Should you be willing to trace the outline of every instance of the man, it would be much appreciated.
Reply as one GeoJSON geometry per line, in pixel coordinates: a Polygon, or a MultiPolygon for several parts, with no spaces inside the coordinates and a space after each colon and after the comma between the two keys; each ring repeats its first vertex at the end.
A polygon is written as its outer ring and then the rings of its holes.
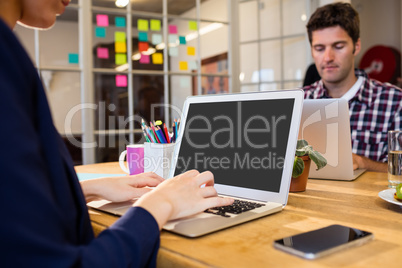
{"type": "Polygon", "coordinates": [[[307,28],[313,60],[322,79],[304,88],[306,99],[329,98],[346,98],[349,102],[353,160],[354,169],[361,168],[373,171],[387,172],[387,161],[388,157],[387,146],[387,131],[401,129],[402,109],[402,90],[392,85],[369,79],[364,71],[354,69],[356,55],[360,52],[361,48],[358,14],[349,3],[335,3],[321,7],[313,13],[307,25],[307,28]]]}

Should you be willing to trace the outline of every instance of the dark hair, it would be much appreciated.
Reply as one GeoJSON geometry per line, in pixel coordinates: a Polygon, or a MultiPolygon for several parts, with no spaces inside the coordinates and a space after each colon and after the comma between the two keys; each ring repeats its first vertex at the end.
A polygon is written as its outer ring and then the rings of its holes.
{"type": "Polygon", "coordinates": [[[311,44],[312,40],[312,32],[316,30],[322,29],[335,26],[339,26],[345,30],[352,39],[354,44],[357,42],[360,36],[360,27],[359,16],[357,12],[349,3],[345,3],[337,2],[338,3],[330,4],[326,5],[319,8],[312,14],[307,25],[306,24],[309,40],[311,44]]]}

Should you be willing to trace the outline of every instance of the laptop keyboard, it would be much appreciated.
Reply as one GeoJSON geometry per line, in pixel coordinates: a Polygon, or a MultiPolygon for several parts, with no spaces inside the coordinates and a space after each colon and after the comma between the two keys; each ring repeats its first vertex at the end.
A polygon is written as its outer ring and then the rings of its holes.
{"type": "Polygon", "coordinates": [[[264,206],[264,204],[253,202],[241,200],[235,200],[233,204],[228,206],[216,207],[208,209],[203,212],[208,213],[209,213],[225,217],[231,217],[227,213],[235,214],[239,214],[248,211],[264,206]]]}

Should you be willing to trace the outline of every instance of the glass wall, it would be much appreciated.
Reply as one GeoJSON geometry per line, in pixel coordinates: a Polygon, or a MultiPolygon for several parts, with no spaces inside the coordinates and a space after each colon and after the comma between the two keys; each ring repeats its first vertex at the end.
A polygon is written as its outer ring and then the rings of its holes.
{"type": "Polygon", "coordinates": [[[225,93],[230,91],[228,84],[230,78],[229,63],[231,56],[229,49],[230,23],[228,14],[233,1],[227,0],[164,0],[130,1],[124,6],[119,5],[120,1],[108,0],[73,0],[51,29],[46,31],[29,30],[19,26],[15,30],[39,71],[46,89],[56,127],[65,140],[76,164],[111,161],[117,161],[120,153],[127,144],[144,142],[141,127],[141,120],[150,121],[163,120],[169,127],[174,119],[180,117],[182,106],[186,97],[191,95],[225,93]]]}
{"type": "Polygon", "coordinates": [[[259,91],[287,89],[296,88],[301,86],[305,71],[309,58],[308,54],[309,46],[305,31],[305,25],[307,22],[310,0],[238,0],[239,10],[239,32],[240,46],[239,50],[240,58],[240,75],[241,91],[248,91],[255,90],[259,91]]]}

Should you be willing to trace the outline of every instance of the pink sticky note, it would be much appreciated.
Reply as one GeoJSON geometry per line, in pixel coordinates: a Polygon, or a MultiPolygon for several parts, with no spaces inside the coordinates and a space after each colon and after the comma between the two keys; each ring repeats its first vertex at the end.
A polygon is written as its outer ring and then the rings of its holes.
{"type": "Polygon", "coordinates": [[[149,64],[150,62],[150,56],[148,55],[141,54],[140,63],[143,64],[149,64]]]}
{"type": "Polygon", "coordinates": [[[172,34],[177,34],[177,26],[175,25],[169,25],[169,33],[172,34]]]}
{"type": "Polygon", "coordinates": [[[108,15],[106,15],[98,14],[96,17],[97,24],[98,26],[102,26],[106,27],[109,26],[109,20],[108,15]]]}
{"type": "Polygon", "coordinates": [[[98,58],[107,59],[109,58],[109,53],[108,48],[106,48],[98,47],[97,50],[97,56],[98,58]]]}
{"type": "Polygon", "coordinates": [[[116,75],[115,79],[116,81],[116,87],[127,87],[127,76],[125,75],[116,75]]]}

